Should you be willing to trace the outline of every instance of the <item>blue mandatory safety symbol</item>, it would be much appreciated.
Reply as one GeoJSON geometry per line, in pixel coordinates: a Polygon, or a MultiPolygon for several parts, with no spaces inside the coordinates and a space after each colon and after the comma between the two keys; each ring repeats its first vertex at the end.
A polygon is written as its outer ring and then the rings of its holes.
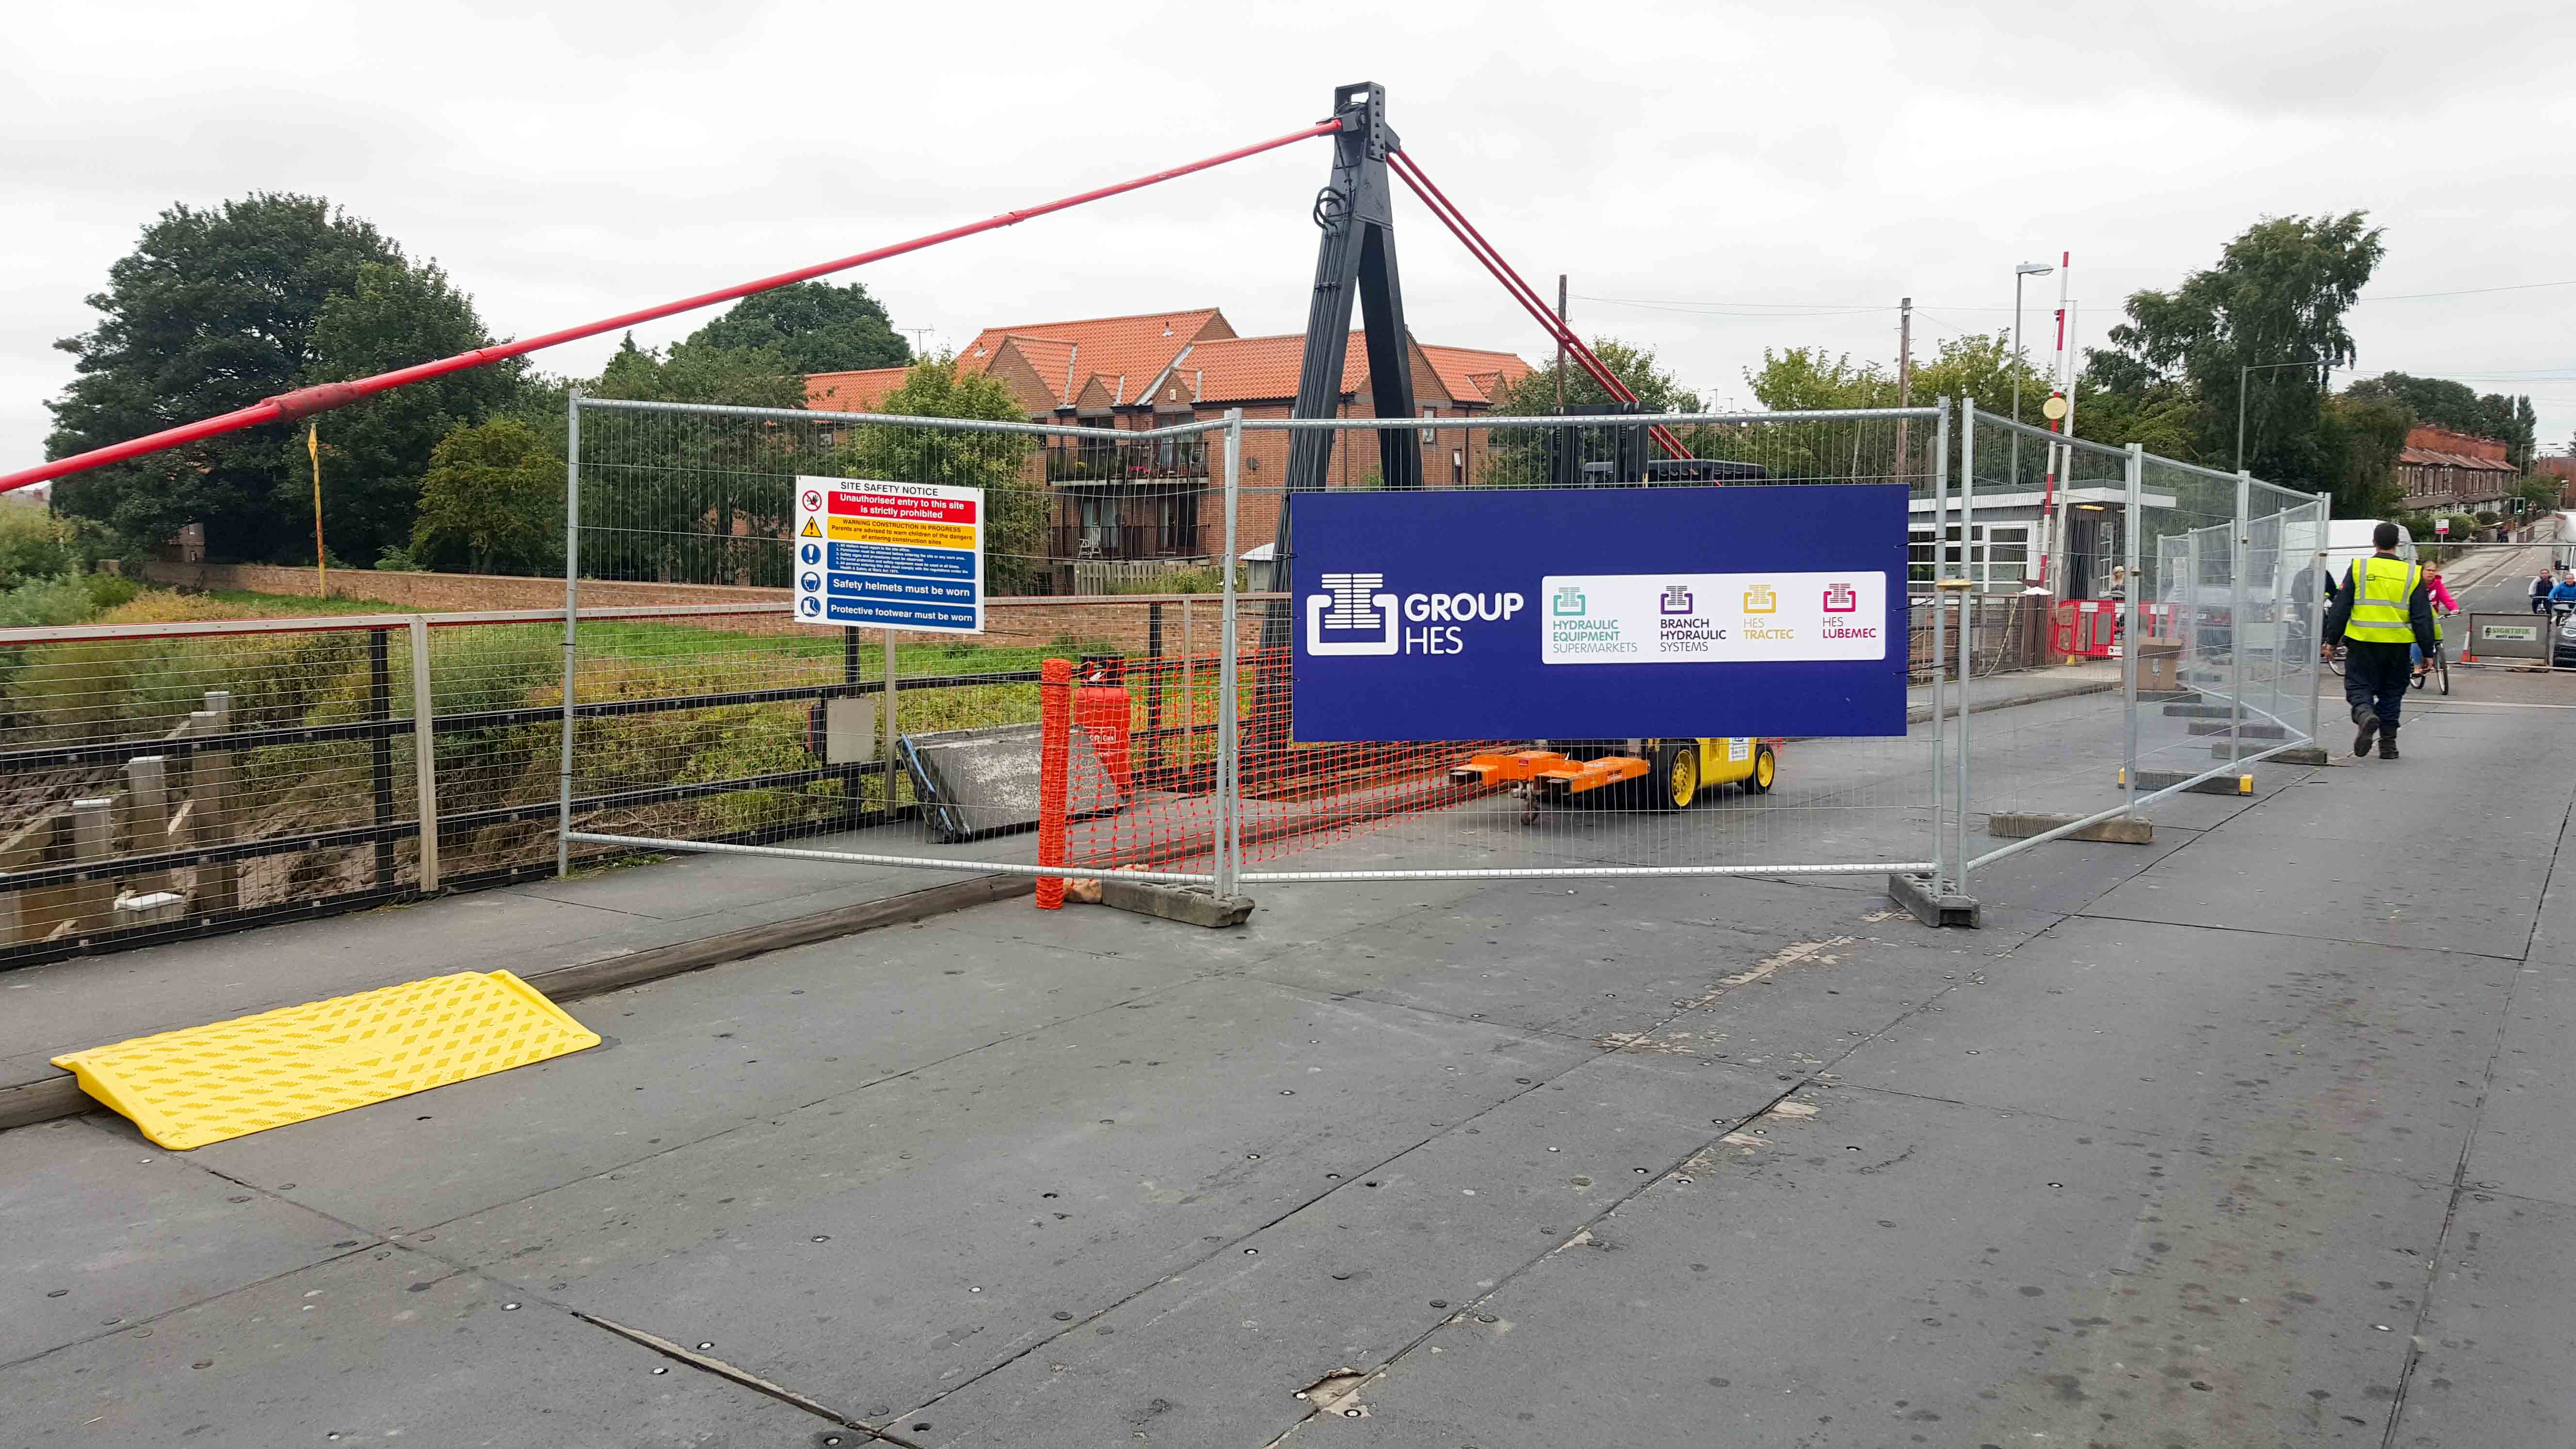
{"type": "Polygon", "coordinates": [[[823,555],[822,546],[818,543],[808,542],[801,547],[799,554],[800,561],[808,565],[813,565],[821,562],[823,555]]]}
{"type": "Polygon", "coordinates": [[[822,611],[822,603],[820,599],[811,595],[799,598],[799,612],[803,615],[809,617],[819,616],[822,611]]]}
{"type": "Polygon", "coordinates": [[[809,572],[801,575],[799,587],[807,593],[820,592],[823,586],[821,576],[816,573],[809,572]]]}

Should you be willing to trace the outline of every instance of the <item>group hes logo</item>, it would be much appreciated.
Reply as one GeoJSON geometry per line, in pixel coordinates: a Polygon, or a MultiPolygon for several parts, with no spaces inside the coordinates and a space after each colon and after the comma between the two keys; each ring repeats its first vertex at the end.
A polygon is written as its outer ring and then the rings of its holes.
{"type": "Polygon", "coordinates": [[[1320,580],[1325,592],[1306,596],[1307,652],[1314,656],[1457,654],[1465,650],[1460,624],[1509,620],[1521,610],[1526,601],[1520,593],[1416,593],[1399,596],[1386,590],[1383,572],[1326,572],[1320,580]]]}

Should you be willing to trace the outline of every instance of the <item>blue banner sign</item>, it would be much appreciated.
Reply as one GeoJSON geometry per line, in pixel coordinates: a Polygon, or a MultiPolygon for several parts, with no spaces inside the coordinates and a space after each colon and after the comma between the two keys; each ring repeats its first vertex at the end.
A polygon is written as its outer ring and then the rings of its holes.
{"type": "Polygon", "coordinates": [[[1324,493],[1293,496],[1294,738],[1313,742],[1690,737],[1902,735],[1905,731],[1907,487],[1895,484],[1324,493]]]}

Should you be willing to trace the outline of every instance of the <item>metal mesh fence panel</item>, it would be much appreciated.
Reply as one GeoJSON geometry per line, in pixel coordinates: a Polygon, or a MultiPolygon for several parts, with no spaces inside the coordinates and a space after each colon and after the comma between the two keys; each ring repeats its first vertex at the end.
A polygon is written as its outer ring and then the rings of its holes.
{"type": "MultiPolygon", "coordinates": [[[[1287,602],[1248,608],[1240,676],[1243,880],[1261,882],[1464,874],[1787,873],[1924,869],[1933,849],[1934,726],[1925,707],[1903,737],[1535,741],[1503,738],[1315,742],[1299,739],[1291,705],[1291,610],[1287,602]],[[1488,762],[1540,750],[1609,772],[1640,771],[1575,793],[1551,793],[1488,762]],[[1677,807],[1668,790],[1676,767],[1692,772],[1687,807],[1677,807]]],[[[1564,527],[1583,528],[1585,489],[1905,483],[1928,521],[1936,477],[1939,409],[1865,413],[1544,420],[1430,418],[1406,423],[1246,421],[1238,504],[1245,552],[1266,558],[1294,501],[1285,474],[1302,435],[1329,443],[1325,474],[1332,489],[1383,488],[1395,450],[1419,450],[1424,489],[1438,491],[1565,489],[1564,527]],[[1670,457],[1667,435],[1695,456],[1670,457]]],[[[1931,612],[1924,606],[1906,650],[1928,683],[1931,612]]]]}
{"type": "Polygon", "coordinates": [[[585,603],[573,629],[569,786],[574,845],[592,850],[664,843],[798,847],[901,864],[1025,872],[1036,861],[1043,660],[1060,657],[1078,664],[1069,778],[1070,865],[1144,864],[1204,876],[1212,837],[1214,666],[1223,576],[1221,514],[1205,427],[1153,431],[580,401],[572,552],[581,596],[708,606],[687,620],[594,622],[585,603]],[[982,489],[985,609],[981,633],[811,625],[790,614],[788,588],[801,564],[791,530],[800,479],[861,479],[982,489]]]}
{"type": "Polygon", "coordinates": [[[1961,727],[1967,758],[1967,857],[1994,849],[1993,828],[2010,837],[2028,835],[2032,825],[1993,817],[2080,816],[2120,803],[2118,772],[2127,723],[2124,663],[2127,595],[2136,585],[2128,562],[2130,457],[2126,451],[2060,436],[1970,407],[1963,410],[1962,494],[1944,529],[1943,570],[1971,584],[1965,596],[1977,618],[1968,692],[1974,711],[1961,727]]]}
{"type": "Polygon", "coordinates": [[[2147,455],[2142,466],[2141,558],[2154,558],[2142,601],[2155,605],[2142,650],[2135,751],[2143,795],[2174,779],[2206,773],[2219,762],[2212,748],[2227,749],[2239,691],[2238,674],[2253,656],[2239,650],[2239,613],[2252,614],[2251,591],[2241,599],[2237,583],[2251,572],[2239,542],[2237,477],[2147,455]]]}
{"type": "Polygon", "coordinates": [[[552,865],[561,621],[521,615],[379,616],[94,626],[13,631],[0,638],[0,786],[9,792],[0,864],[0,960],[160,939],[261,919],[400,898],[435,885],[478,882],[552,865]],[[423,852],[424,793],[440,825],[429,859],[423,852]],[[435,722],[425,743],[415,725],[423,707],[435,722]],[[422,790],[424,745],[431,788],[422,790]]]}
{"type": "Polygon", "coordinates": [[[235,632],[97,628],[16,631],[0,639],[0,788],[8,793],[0,844],[0,954],[104,936],[146,937],[206,917],[321,898],[401,891],[413,881],[413,847],[392,827],[413,816],[410,750],[397,747],[393,722],[410,716],[408,632],[401,627],[335,627],[235,632]]]}
{"type": "MultiPolygon", "coordinates": [[[[2117,662],[2083,687],[2119,691],[2106,706],[2023,706],[1999,730],[1968,730],[1974,811],[2061,817],[2067,824],[2025,819],[1997,832],[2022,838],[1973,855],[1970,869],[2103,817],[2148,815],[2183,788],[2227,788],[2240,763],[2310,742],[2316,719],[2316,624],[2322,597],[2313,560],[2326,532],[2324,500],[2231,474],[2078,442],[2050,450],[2050,486],[2066,483],[2067,519],[2047,535],[2052,559],[2066,561],[2052,605],[2050,654],[2079,669],[2087,656],[2117,662]],[[2088,501],[2120,511],[2115,538],[2082,519],[2088,501]],[[2087,480],[2116,466],[2132,472],[2124,500],[2087,480]]],[[[2034,432],[1968,410],[1974,499],[2010,504],[2022,484],[2034,432]],[[2007,460],[1992,484],[1985,456],[1999,447],[2007,460]]]]}

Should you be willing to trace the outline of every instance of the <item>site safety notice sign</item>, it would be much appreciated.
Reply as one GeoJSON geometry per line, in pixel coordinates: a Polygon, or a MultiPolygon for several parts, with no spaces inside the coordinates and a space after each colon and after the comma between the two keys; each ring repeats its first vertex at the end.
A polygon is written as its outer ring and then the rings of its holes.
{"type": "Polygon", "coordinates": [[[1905,733],[1907,489],[1899,484],[1549,490],[1391,491],[1299,494],[1292,498],[1293,734],[1300,741],[1899,735],[1905,733]]]}
{"type": "Polygon", "coordinates": [[[861,479],[798,477],[791,540],[795,565],[793,607],[797,620],[821,626],[866,626],[942,632],[983,632],[985,497],[980,488],[861,479]]]}

